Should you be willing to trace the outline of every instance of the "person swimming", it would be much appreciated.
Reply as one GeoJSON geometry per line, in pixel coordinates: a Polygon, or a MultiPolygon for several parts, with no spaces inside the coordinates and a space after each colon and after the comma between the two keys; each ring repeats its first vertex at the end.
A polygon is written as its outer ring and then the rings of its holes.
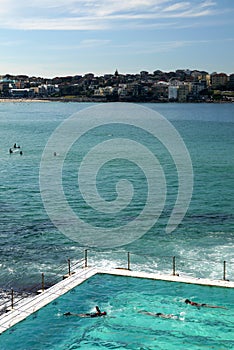
{"type": "Polygon", "coordinates": [[[156,313],[155,313],[144,311],[138,311],[143,314],[152,316],[166,319],[178,319],[178,316],[177,316],[173,314],[156,313]]]}
{"type": "Polygon", "coordinates": [[[219,308],[226,309],[225,307],[221,306],[210,305],[203,303],[199,303],[191,301],[188,298],[187,300],[186,298],[185,303],[190,305],[193,306],[200,307],[215,308],[219,308]]]}
{"type": "Polygon", "coordinates": [[[173,319],[178,319],[178,316],[174,315],[175,314],[170,314],[156,313],[154,316],[156,317],[168,319],[170,318],[173,319]]]}
{"type": "Polygon", "coordinates": [[[91,313],[87,313],[79,314],[68,312],[64,313],[64,316],[70,316],[85,317],[90,318],[99,317],[107,315],[107,313],[105,312],[101,312],[98,306],[96,306],[96,312],[91,313]]]}

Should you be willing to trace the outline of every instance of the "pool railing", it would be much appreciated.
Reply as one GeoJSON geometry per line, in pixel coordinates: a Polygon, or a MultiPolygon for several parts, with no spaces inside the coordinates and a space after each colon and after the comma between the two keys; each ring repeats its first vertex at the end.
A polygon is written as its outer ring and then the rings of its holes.
{"type": "MultiPolygon", "coordinates": [[[[123,266],[123,259],[120,266],[108,267],[98,266],[98,261],[93,262],[92,251],[85,249],[83,258],[71,265],[71,259],[67,259],[67,273],[63,274],[57,274],[53,281],[46,282],[46,276],[43,272],[41,275],[41,282],[19,297],[12,287],[8,292],[9,299],[0,304],[0,334],[14,324],[25,318],[47,304],[86,280],[96,274],[106,274],[130,277],[147,278],[175,282],[179,282],[196,284],[219,287],[234,288],[234,282],[227,279],[227,262],[223,261],[222,279],[215,279],[195,277],[184,275],[178,269],[177,262],[180,259],[176,257],[162,257],[171,259],[171,271],[167,273],[139,271],[135,267],[131,260],[135,255],[127,251],[126,262],[126,266],[123,266]]],[[[100,254],[100,252],[95,252],[95,254],[100,254]]],[[[228,266],[233,266],[230,262],[228,266]]]]}

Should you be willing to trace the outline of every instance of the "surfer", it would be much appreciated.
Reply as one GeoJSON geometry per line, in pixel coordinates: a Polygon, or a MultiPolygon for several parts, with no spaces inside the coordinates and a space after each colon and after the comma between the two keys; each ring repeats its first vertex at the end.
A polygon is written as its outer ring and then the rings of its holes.
{"type": "Polygon", "coordinates": [[[90,313],[79,314],[68,312],[64,313],[64,316],[71,316],[84,317],[91,318],[95,317],[99,317],[107,315],[107,313],[105,312],[101,312],[98,306],[96,306],[96,312],[90,313]]]}

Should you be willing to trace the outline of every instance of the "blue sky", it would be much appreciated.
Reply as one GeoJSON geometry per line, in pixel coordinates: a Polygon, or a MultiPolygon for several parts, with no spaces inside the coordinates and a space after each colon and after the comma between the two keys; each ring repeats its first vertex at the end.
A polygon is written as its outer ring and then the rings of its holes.
{"type": "Polygon", "coordinates": [[[192,0],[188,1],[172,0],[13,0],[0,0],[0,74],[22,74],[49,77],[80,74],[91,72],[97,75],[112,73],[117,69],[121,73],[137,73],[143,70],[151,72],[158,69],[165,71],[180,69],[196,69],[205,70],[211,73],[215,71],[219,72],[234,73],[234,0],[192,0]]]}

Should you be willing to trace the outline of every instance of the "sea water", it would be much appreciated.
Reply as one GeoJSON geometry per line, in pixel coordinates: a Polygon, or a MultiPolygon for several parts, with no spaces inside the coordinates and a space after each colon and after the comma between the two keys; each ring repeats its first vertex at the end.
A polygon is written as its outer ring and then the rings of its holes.
{"type": "Polygon", "coordinates": [[[145,279],[104,275],[97,275],[82,284],[3,333],[0,337],[0,350],[22,350],[26,349],[35,350],[49,349],[53,350],[98,349],[130,349],[134,350],[153,349],[169,350],[186,349],[196,350],[207,349],[221,350],[226,349],[233,349],[234,345],[233,330],[233,303],[234,289],[191,285],[182,283],[158,281],[145,279]],[[108,314],[104,317],[88,318],[73,316],[65,316],[64,313],[70,312],[75,314],[94,312],[97,305],[108,314]],[[222,306],[222,308],[195,307],[184,303],[186,297],[196,301],[204,301],[215,306],[222,306]],[[165,319],[153,316],[157,313],[170,314],[172,318],[165,319]]]}
{"type": "MultiPolygon", "coordinates": [[[[90,148],[101,142],[119,137],[136,140],[157,153],[162,167],[165,172],[168,189],[165,207],[158,221],[150,230],[137,240],[127,245],[107,250],[93,249],[89,251],[90,263],[97,263],[102,266],[126,266],[126,253],[131,251],[133,269],[171,273],[171,258],[176,255],[177,269],[180,274],[221,279],[223,275],[223,260],[227,263],[227,278],[234,280],[234,260],[233,256],[234,226],[233,202],[234,192],[234,104],[167,104],[148,104],[143,106],[159,112],[176,128],[188,150],[193,164],[194,180],[193,194],[189,208],[182,222],[175,231],[169,234],[165,233],[165,228],[176,199],[178,189],[176,167],[164,148],[152,138],[136,129],[120,125],[112,125],[92,130],[81,140],[71,147],[64,163],[63,178],[64,192],[69,204],[77,215],[94,226],[115,227],[129,222],[135,218],[143,208],[146,199],[147,185],[143,174],[133,163],[120,159],[108,163],[98,175],[98,191],[105,200],[113,201],[116,195],[115,184],[122,178],[131,179],[134,189],[133,206],[129,205],[126,211],[116,216],[99,213],[88,206],[82,197],[77,184],[77,174],[79,165],[90,148]]],[[[19,292],[30,290],[36,283],[40,283],[41,273],[45,272],[45,281],[50,285],[50,280],[66,267],[68,257],[74,262],[83,257],[85,247],[62,234],[52,222],[44,207],[41,196],[39,182],[39,172],[42,153],[50,136],[59,125],[71,115],[93,105],[85,103],[67,103],[52,102],[48,103],[0,103],[0,286],[3,298],[9,287],[19,292]],[[19,144],[23,153],[22,157],[18,152],[9,155],[9,149],[15,143],[19,144]]],[[[55,158],[51,152],[51,163],[60,158],[58,153],[55,158]]]]}

